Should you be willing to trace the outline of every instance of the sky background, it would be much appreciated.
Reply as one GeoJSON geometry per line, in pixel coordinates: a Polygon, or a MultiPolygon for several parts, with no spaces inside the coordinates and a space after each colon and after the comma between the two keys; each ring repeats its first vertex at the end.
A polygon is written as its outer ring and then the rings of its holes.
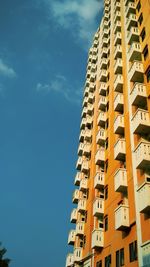
{"type": "Polygon", "coordinates": [[[92,0],[66,0],[62,1],[50,0],[0,0],[0,7],[0,136],[0,208],[1,212],[0,227],[0,239],[8,251],[7,256],[12,259],[10,267],[64,267],[67,253],[72,250],[67,244],[69,230],[74,227],[69,221],[73,205],[71,201],[74,188],[75,165],[76,163],[80,120],[82,96],[84,87],[87,52],[91,42],[93,34],[98,27],[102,11],[102,1],[92,0]]]}

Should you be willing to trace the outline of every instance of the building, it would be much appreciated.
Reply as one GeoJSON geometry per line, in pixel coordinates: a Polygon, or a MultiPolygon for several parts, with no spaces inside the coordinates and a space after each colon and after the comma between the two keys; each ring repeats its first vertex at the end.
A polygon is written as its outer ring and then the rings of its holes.
{"type": "Polygon", "coordinates": [[[133,266],[146,267],[150,266],[150,0],[105,0],[103,17],[99,28],[94,37],[92,46],[89,51],[81,121],[77,164],[76,165],[77,173],[75,177],[75,184],[76,188],[73,195],[73,202],[75,206],[71,214],[71,222],[74,224],[68,238],[68,244],[73,245],[73,252],[67,255],[66,267],[76,267],[80,266],[89,267],[106,267],[133,266]]]}

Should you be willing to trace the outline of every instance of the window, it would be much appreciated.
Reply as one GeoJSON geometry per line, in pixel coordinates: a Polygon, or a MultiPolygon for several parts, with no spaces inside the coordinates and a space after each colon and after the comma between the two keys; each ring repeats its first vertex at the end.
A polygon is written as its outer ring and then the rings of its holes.
{"type": "Polygon", "coordinates": [[[109,230],[108,229],[108,217],[107,215],[104,219],[104,223],[105,231],[109,230]]]}
{"type": "Polygon", "coordinates": [[[136,260],[137,260],[137,241],[135,241],[129,244],[129,248],[130,262],[132,262],[136,260]]]}
{"type": "Polygon", "coordinates": [[[149,66],[146,72],[147,82],[150,82],[150,66],[149,66]]]}
{"type": "Polygon", "coordinates": [[[105,147],[107,150],[108,146],[108,137],[105,142],[105,147]]]}
{"type": "Polygon", "coordinates": [[[102,260],[101,260],[96,263],[96,267],[102,267],[102,260]]]}
{"type": "Polygon", "coordinates": [[[105,267],[111,267],[111,255],[110,255],[106,257],[105,258],[105,267]]]}
{"type": "Polygon", "coordinates": [[[143,50],[144,61],[145,60],[146,60],[148,56],[148,45],[146,45],[143,50]]]}
{"type": "Polygon", "coordinates": [[[137,5],[137,7],[138,13],[140,11],[141,7],[141,2],[139,1],[137,5]]]}
{"type": "Polygon", "coordinates": [[[119,267],[124,265],[124,248],[121,249],[117,251],[116,252],[116,267],[119,267]]]}
{"type": "Polygon", "coordinates": [[[141,13],[138,20],[140,26],[142,24],[143,20],[143,14],[141,13]]]}
{"type": "Polygon", "coordinates": [[[108,158],[105,163],[105,171],[107,174],[108,166],[108,158]]]}
{"type": "Polygon", "coordinates": [[[105,200],[108,199],[108,186],[107,184],[104,190],[105,200]]]}
{"type": "Polygon", "coordinates": [[[143,42],[144,40],[146,35],[145,28],[143,28],[141,34],[141,38],[143,42]]]}

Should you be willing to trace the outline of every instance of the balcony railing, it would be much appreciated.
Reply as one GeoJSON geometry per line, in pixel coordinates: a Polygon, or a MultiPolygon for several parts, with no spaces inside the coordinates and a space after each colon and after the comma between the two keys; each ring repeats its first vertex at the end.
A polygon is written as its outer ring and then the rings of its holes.
{"type": "Polygon", "coordinates": [[[127,205],[122,204],[118,206],[115,210],[115,229],[118,230],[124,231],[130,226],[129,219],[129,206],[127,205]]]}
{"type": "Polygon", "coordinates": [[[83,248],[79,247],[80,248],[75,248],[74,251],[74,262],[80,262],[82,260],[82,256],[83,248]]]}
{"type": "Polygon", "coordinates": [[[103,96],[101,96],[99,100],[98,106],[100,110],[105,111],[107,103],[107,97],[103,96]]]}
{"type": "Polygon", "coordinates": [[[150,169],[150,142],[141,141],[135,149],[135,154],[136,164],[136,168],[141,169],[150,169]]]}
{"type": "Polygon", "coordinates": [[[126,17],[129,17],[130,14],[136,14],[136,7],[135,3],[129,2],[127,6],[126,7],[125,11],[126,13],[126,17]]]}
{"type": "Polygon", "coordinates": [[[114,43],[115,46],[120,45],[121,45],[122,36],[121,32],[117,32],[115,36],[114,43]]]}
{"type": "Polygon", "coordinates": [[[81,156],[82,156],[84,145],[84,143],[79,143],[78,151],[78,155],[81,156]]]}
{"type": "Polygon", "coordinates": [[[117,32],[121,32],[121,22],[119,21],[117,21],[115,25],[114,32],[115,35],[117,32]]]}
{"type": "Polygon", "coordinates": [[[142,213],[149,213],[150,211],[150,182],[144,182],[138,189],[138,195],[139,203],[138,201],[139,205],[139,211],[142,213]]]}
{"type": "Polygon", "coordinates": [[[141,107],[146,105],[146,97],[147,99],[146,86],[144,84],[140,83],[135,83],[135,84],[130,94],[131,96],[131,101],[132,105],[140,106],[141,107]]]}
{"type": "Polygon", "coordinates": [[[139,35],[140,35],[138,27],[131,27],[130,31],[129,31],[127,36],[128,44],[131,44],[133,42],[139,42],[139,35]]]}
{"type": "Polygon", "coordinates": [[[96,198],[93,204],[93,216],[97,216],[96,217],[104,214],[104,199],[96,198]]]}
{"type": "Polygon", "coordinates": [[[124,115],[118,115],[115,120],[114,125],[114,133],[117,134],[123,134],[124,132],[124,115]]]}
{"type": "Polygon", "coordinates": [[[116,23],[116,22],[121,20],[121,12],[119,11],[117,11],[114,18],[114,23],[116,23]]]}
{"type": "Polygon", "coordinates": [[[125,161],[123,160],[125,160],[126,150],[126,144],[125,139],[118,139],[118,140],[115,145],[114,148],[114,156],[115,160],[125,161]]]}
{"type": "Polygon", "coordinates": [[[100,81],[103,82],[107,82],[108,71],[104,69],[103,68],[100,72],[99,77],[100,81]]]}
{"type": "Polygon", "coordinates": [[[107,137],[106,131],[104,129],[100,129],[98,132],[97,136],[96,137],[96,143],[100,145],[104,145],[107,137]]]}
{"type": "Polygon", "coordinates": [[[84,135],[85,141],[89,141],[87,142],[91,141],[92,131],[88,129],[86,129],[84,135]]]}
{"type": "Polygon", "coordinates": [[[142,83],[144,80],[144,72],[143,63],[139,61],[134,61],[129,71],[129,77],[130,81],[135,82],[137,82],[142,83]]]}
{"type": "Polygon", "coordinates": [[[74,254],[70,253],[67,255],[66,262],[66,267],[70,267],[73,266],[74,262],[74,254]]]}
{"type": "Polygon", "coordinates": [[[94,188],[99,189],[104,187],[104,182],[105,176],[104,172],[97,172],[94,178],[94,188]]]}
{"type": "Polygon", "coordinates": [[[107,58],[103,58],[100,63],[100,69],[107,69],[108,61],[108,59],[107,58]]]}
{"type": "Polygon", "coordinates": [[[95,160],[95,164],[98,165],[103,165],[105,161],[105,149],[101,148],[102,149],[98,149],[97,153],[96,151],[95,160]]]}
{"type": "Polygon", "coordinates": [[[115,59],[123,57],[122,56],[122,46],[121,45],[117,45],[114,52],[114,57],[115,59]]]}
{"type": "Polygon", "coordinates": [[[76,235],[76,231],[75,230],[71,230],[69,233],[68,240],[68,244],[70,245],[74,245],[76,235]]]}
{"type": "Polygon", "coordinates": [[[85,145],[84,143],[83,151],[83,155],[87,157],[90,155],[91,151],[91,144],[86,143],[85,145]]]}
{"type": "Polygon", "coordinates": [[[118,93],[115,98],[114,103],[114,110],[117,111],[122,112],[123,110],[124,101],[123,94],[118,93]]]}
{"type": "Polygon", "coordinates": [[[80,185],[80,181],[82,176],[82,173],[81,172],[77,172],[77,173],[75,177],[74,183],[77,187],[78,186],[80,185]]]}
{"type": "Polygon", "coordinates": [[[76,223],[77,220],[78,212],[76,208],[72,210],[70,220],[71,223],[76,223]]]}
{"type": "Polygon", "coordinates": [[[89,170],[89,161],[88,160],[84,160],[82,163],[81,167],[81,171],[84,173],[87,173],[89,170]]]}
{"type": "Polygon", "coordinates": [[[117,75],[116,76],[114,83],[114,90],[117,92],[123,92],[123,75],[119,74],[117,75]]]}
{"type": "Polygon", "coordinates": [[[88,186],[88,179],[86,178],[82,178],[80,182],[80,188],[79,186],[80,190],[80,191],[84,191],[87,190],[88,186]]]}
{"type": "Polygon", "coordinates": [[[126,23],[127,26],[126,27],[129,32],[130,30],[130,28],[133,27],[137,27],[138,23],[137,25],[137,18],[136,14],[130,14],[128,19],[127,20],[127,25],[126,23]]]}
{"type": "Polygon", "coordinates": [[[73,194],[72,201],[74,203],[78,203],[79,197],[80,199],[80,191],[77,189],[76,189],[73,194]]]}
{"type": "Polygon", "coordinates": [[[107,83],[100,83],[99,93],[100,95],[104,95],[105,97],[107,90],[108,87],[107,83]]]}
{"type": "Polygon", "coordinates": [[[76,225],[76,235],[84,235],[84,229],[85,223],[83,222],[78,222],[76,225]]]}
{"type": "Polygon", "coordinates": [[[122,74],[123,63],[122,59],[118,58],[115,63],[114,70],[115,74],[122,74]]]}
{"type": "Polygon", "coordinates": [[[86,199],[82,198],[84,199],[80,199],[78,203],[78,210],[79,212],[83,212],[86,211],[86,199]]]}
{"type": "Polygon", "coordinates": [[[97,229],[95,229],[92,233],[92,247],[93,249],[100,248],[104,247],[104,230],[100,229],[95,230],[97,229]]]}
{"type": "Polygon", "coordinates": [[[132,122],[133,132],[137,134],[146,134],[150,133],[150,121],[149,112],[145,110],[141,109],[138,109],[134,115],[132,119],[132,122]]]}
{"type": "Polygon", "coordinates": [[[82,157],[78,157],[77,163],[76,164],[76,168],[77,170],[81,170],[82,161],[82,157]]]}
{"type": "Polygon", "coordinates": [[[127,174],[126,169],[121,168],[119,169],[118,169],[114,176],[115,191],[118,192],[122,192],[126,191],[127,187],[127,174]]]}
{"type": "Polygon", "coordinates": [[[98,117],[97,120],[97,125],[104,127],[107,120],[107,116],[106,112],[100,112],[98,117]]]}
{"type": "Polygon", "coordinates": [[[129,49],[128,53],[129,55],[129,59],[130,61],[134,61],[136,60],[140,61],[142,60],[141,45],[141,44],[137,42],[133,42],[129,49]]]}

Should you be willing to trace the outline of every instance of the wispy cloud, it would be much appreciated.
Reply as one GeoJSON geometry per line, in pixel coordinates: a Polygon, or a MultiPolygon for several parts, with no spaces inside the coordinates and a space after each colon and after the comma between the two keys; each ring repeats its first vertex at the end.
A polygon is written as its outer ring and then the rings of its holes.
{"type": "Polygon", "coordinates": [[[50,83],[48,84],[44,84],[38,83],[36,87],[36,91],[39,92],[43,92],[41,93],[47,94],[51,92],[56,92],[54,93],[60,94],[68,101],[72,103],[79,104],[81,103],[82,95],[82,89],[80,88],[75,89],[71,86],[69,84],[66,78],[62,75],[56,75],[55,79],[50,83]]]}
{"type": "Polygon", "coordinates": [[[91,42],[92,38],[93,35],[97,27],[96,18],[103,6],[103,1],[101,0],[71,0],[73,1],[67,0],[63,1],[49,0],[45,0],[45,2],[48,6],[49,7],[51,12],[51,16],[55,19],[55,23],[61,27],[65,28],[66,29],[70,29],[76,40],[84,42],[87,48],[91,42]]]}
{"type": "Polygon", "coordinates": [[[13,68],[12,68],[5,63],[4,63],[2,59],[0,57],[0,75],[3,76],[10,78],[12,78],[16,77],[16,73],[13,68]]]}

